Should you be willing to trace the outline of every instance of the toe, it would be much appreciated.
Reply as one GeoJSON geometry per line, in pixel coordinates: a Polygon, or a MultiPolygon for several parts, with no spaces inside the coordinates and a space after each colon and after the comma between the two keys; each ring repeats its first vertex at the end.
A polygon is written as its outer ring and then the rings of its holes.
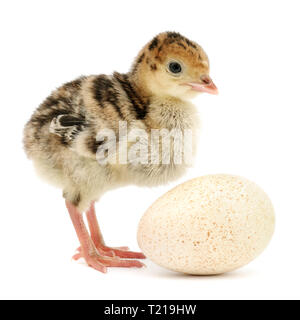
{"type": "Polygon", "coordinates": [[[133,268],[131,267],[141,268],[145,266],[144,264],[139,261],[135,260],[125,260],[113,258],[114,259],[107,260],[105,261],[101,260],[101,264],[102,263],[107,267],[116,267],[133,268]]]}
{"type": "Polygon", "coordinates": [[[82,256],[82,254],[80,253],[76,253],[78,254],[73,255],[72,259],[76,261],[80,259],[82,256]]]}
{"type": "Polygon", "coordinates": [[[139,252],[126,251],[122,250],[114,250],[115,255],[121,258],[136,259],[145,259],[146,257],[143,253],[139,252]]]}
{"type": "Polygon", "coordinates": [[[105,265],[100,262],[99,262],[97,258],[90,258],[92,259],[87,259],[87,261],[86,261],[88,265],[98,271],[103,272],[101,273],[106,273],[107,271],[107,269],[105,265]]]}
{"type": "Polygon", "coordinates": [[[129,247],[127,246],[123,246],[119,247],[113,247],[110,249],[116,250],[120,250],[129,251],[129,247]]]}
{"type": "Polygon", "coordinates": [[[134,259],[144,259],[146,258],[144,254],[140,252],[135,252],[127,250],[130,248],[126,247],[115,247],[99,246],[101,247],[97,247],[98,251],[103,255],[112,257],[116,256],[121,258],[134,259]],[[125,249],[120,249],[123,248],[125,249]]]}

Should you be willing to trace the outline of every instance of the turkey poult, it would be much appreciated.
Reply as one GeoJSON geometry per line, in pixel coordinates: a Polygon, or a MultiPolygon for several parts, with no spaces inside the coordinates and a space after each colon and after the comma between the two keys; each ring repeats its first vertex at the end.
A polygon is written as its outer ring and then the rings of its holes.
{"type": "MultiPolygon", "coordinates": [[[[132,161],[101,162],[97,161],[97,153],[107,144],[97,138],[97,133],[103,129],[113,130],[116,134],[116,154],[118,159],[119,145],[120,121],[126,123],[128,132],[135,128],[144,130],[149,137],[153,129],[164,129],[195,130],[197,126],[197,110],[187,101],[200,92],[216,94],[218,90],[209,76],[209,64],[207,56],[201,47],[178,33],[166,32],[158,35],[141,50],[127,75],[116,72],[112,75],[96,75],[81,77],[58,88],[38,107],[25,127],[24,136],[24,144],[27,155],[33,162],[37,172],[49,182],[62,188],[67,207],[81,245],[73,259],[84,258],[88,265],[102,272],[106,272],[106,267],[143,267],[142,263],[135,259],[146,258],[142,253],[132,252],[126,247],[109,247],[105,245],[95,214],[94,204],[104,192],[123,185],[133,184],[143,186],[153,186],[169,182],[181,176],[188,165],[175,163],[174,158],[175,152],[170,152],[170,162],[141,163],[132,161]],[[86,211],[90,234],[86,228],[82,214],[86,211]]],[[[126,151],[133,144],[126,142],[126,151]]]]}

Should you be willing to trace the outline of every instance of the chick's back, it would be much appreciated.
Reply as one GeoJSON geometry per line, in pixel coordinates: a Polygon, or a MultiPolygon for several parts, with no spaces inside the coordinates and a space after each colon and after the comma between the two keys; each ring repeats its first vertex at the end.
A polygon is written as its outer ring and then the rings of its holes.
{"type": "Polygon", "coordinates": [[[115,73],[113,76],[101,75],[96,76],[82,77],[63,85],[56,90],[38,107],[25,127],[24,136],[24,144],[25,150],[29,158],[35,159],[36,158],[47,159],[58,156],[59,154],[77,151],[79,155],[94,158],[99,144],[96,140],[97,132],[102,129],[114,129],[117,133],[119,121],[126,121],[131,122],[135,120],[141,120],[145,118],[147,106],[147,101],[138,96],[136,91],[126,75],[115,73]]]}

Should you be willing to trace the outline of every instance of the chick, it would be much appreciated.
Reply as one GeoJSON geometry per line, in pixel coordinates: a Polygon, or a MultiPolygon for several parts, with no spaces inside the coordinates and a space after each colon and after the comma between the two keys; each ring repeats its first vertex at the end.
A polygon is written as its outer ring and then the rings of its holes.
{"type": "MultiPolygon", "coordinates": [[[[74,259],[84,258],[88,265],[101,272],[106,272],[107,267],[143,267],[142,263],[136,259],[146,258],[142,253],[129,251],[127,247],[112,248],[105,245],[96,217],[94,204],[104,192],[124,185],[133,184],[144,186],[160,185],[178,178],[184,173],[188,165],[184,163],[175,163],[174,159],[176,152],[171,152],[169,163],[146,163],[122,162],[118,160],[114,163],[100,163],[97,155],[105,146],[104,140],[97,139],[98,132],[105,128],[117,134],[115,155],[120,156],[122,136],[120,138],[120,121],[127,126],[128,131],[136,128],[144,130],[149,138],[153,129],[189,129],[194,132],[197,126],[197,112],[195,107],[188,101],[198,93],[204,92],[216,94],[217,88],[209,76],[209,62],[206,54],[201,47],[178,33],[172,32],[164,32],[155,37],[140,51],[133,64],[131,69],[127,74],[113,73],[113,75],[93,75],[79,78],[63,85],[56,90],[38,107],[25,127],[24,134],[24,147],[28,156],[33,162],[37,172],[49,182],[62,188],[65,202],[80,243],[80,248],[74,259]],[[83,212],[86,212],[90,234],[86,228],[83,218],[83,212]]],[[[132,143],[125,143],[125,151],[127,152],[132,143]]],[[[107,154],[107,149],[103,154],[107,154]]]]}

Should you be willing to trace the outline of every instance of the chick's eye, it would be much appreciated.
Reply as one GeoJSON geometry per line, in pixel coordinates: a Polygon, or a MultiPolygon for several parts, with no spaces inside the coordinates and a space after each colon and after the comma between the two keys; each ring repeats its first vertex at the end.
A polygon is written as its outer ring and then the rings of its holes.
{"type": "Polygon", "coordinates": [[[182,70],[182,69],[181,65],[177,62],[173,62],[169,63],[168,67],[170,71],[171,72],[175,74],[177,74],[181,72],[182,70]]]}

